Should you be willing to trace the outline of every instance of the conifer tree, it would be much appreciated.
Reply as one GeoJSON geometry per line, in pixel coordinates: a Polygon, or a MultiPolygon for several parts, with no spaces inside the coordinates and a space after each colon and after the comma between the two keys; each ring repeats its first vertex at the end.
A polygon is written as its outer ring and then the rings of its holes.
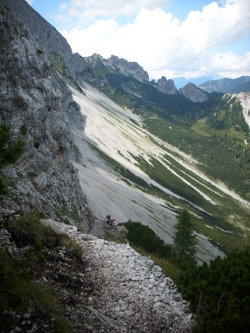
{"type": "Polygon", "coordinates": [[[189,213],[185,210],[183,210],[181,214],[178,218],[178,222],[176,226],[175,227],[176,232],[175,233],[174,240],[176,255],[178,259],[180,265],[184,267],[189,266],[196,266],[197,264],[195,257],[196,250],[195,247],[196,241],[195,236],[193,233],[193,228],[191,218],[189,213]]]}

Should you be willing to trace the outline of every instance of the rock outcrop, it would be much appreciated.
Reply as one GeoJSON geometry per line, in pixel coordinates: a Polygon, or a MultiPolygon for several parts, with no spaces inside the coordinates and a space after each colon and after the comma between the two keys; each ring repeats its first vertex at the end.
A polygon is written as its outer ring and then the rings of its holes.
{"type": "Polygon", "coordinates": [[[179,89],[180,94],[181,93],[187,98],[191,100],[196,103],[199,102],[203,102],[208,100],[209,99],[207,93],[202,90],[198,88],[193,84],[191,83],[186,84],[183,88],[179,89]]]}
{"type": "MultiPolygon", "coordinates": [[[[59,84],[60,80],[55,72],[51,69],[49,61],[44,50],[37,42],[32,34],[12,11],[8,7],[5,2],[0,2],[0,64],[1,68],[0,81],[0,123],[11,123],[11,137],[13,141],[19,138],[26,140],[25,151],[14,166],[9,166],[2,170],[8,183],[9,194],[23,212],[28,212],[35,208],[46,216],[56,217],[56,213],[65,209],[65,217],[70,224],[77,220],[84,230],[88,230],[90,221],[85,214],[88,210],[85,196],[81,189],[78,178],[77,171],[69,160],[70,146],[74,146],[68,125],[62,107],[63,98],[66,104],[74,100],[62,90],[64,83],[59,84]],[[70,214],[70,218],[66,217],[70,214]]],[[[5,205],[11,205],[6,198],[5,205]]]]}
{"type": "Polygon", "coordinates": [[[87,63],[84,58],[77,53],[73,54],[70,46],[64,37],[37,12],[33,10],[33,8],[29,6],[27,2],[23,0],[6,0],[9,6],[14,12],[18,14],[22,21],[25,22],[25,26],[30,30],[37,40],[42,48],[44,48],[51,58],[59,55],[63,57],[63,61],[65,65],[70,71],[71,76],[76,76],[87,68],[87,63]]]}
{"type": "Polygon", "coordinates": [[[175,94],[177,93],[177,89],[176,88],[173,80],[172,79],[168,79],[168,80],[163,76],[156,82],[158,83],[153,85],[160,91],[167,94],[175,94]]]}
{"type": "Polygon", "coordinates": [[[148,73],[136,62],[129,62],[126,60],[122,58],[118,58],[117,56],[112,55],[108,60],[120,73],[125,75],[134,77],[135,79],[141,82],[148,81],[149,79],[148,73]]]}

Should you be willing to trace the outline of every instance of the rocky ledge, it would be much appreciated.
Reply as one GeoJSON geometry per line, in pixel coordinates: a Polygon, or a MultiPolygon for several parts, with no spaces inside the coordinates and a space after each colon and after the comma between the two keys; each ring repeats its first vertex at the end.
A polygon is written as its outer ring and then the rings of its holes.
{"type": "Polygon", "coordinates": [[[131,248],[128,244],[120,244],[77,232],[76,227],[49,220],[44,220],[43,223],[50,226],[58,233],[65,233],[83,248],[83,260],[87,265],[82,279],[91,281],[95,287],[93,293],[88,294],[87,303],[84,294],[79,293],[76,289],[77,306],[68,307],[69,317],[73,317],[76,324],[83,316],[83,312],[87,310],[91,315],[92,319],[89,325],[85,325],[85,329],[89,329],[92,332],[127,332],[132,333],[145,332],[149,333],[166,332],[190,332],[193,321],[189,309],[188,303],[182,299],[171,279],[163,275],[160,267],[154,265],[153,261],[148,258],[142,256],[131,248]]]}

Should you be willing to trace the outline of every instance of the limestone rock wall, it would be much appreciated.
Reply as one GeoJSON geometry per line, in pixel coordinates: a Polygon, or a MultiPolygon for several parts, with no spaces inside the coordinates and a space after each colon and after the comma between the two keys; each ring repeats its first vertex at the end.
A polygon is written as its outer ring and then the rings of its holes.
{"type": "Polygon", "coordinates": [[[135,62],[129,62],[126,60],[112,55],[108,60],[111,64],[117,68],[121,74],[123,74],[127,76],[131,75],[132,76],[136,79],[141,82],[146,81],[150,80],[149,79],[148,73],[137,63],[135,62]]]}
{"type": "Polygon", "coordinates": [[[62,56],[64,63],[70,71],[72,76],[75,76],[83,71],[87,67],[87,63],[84,58],[77,53],[73,54],[70,46],[64,37],[37,12],[32,9],[25,0],[6,0],[10,8],[24,21],[26,26],[32,33],[35,37],[39,43],[46,51],[51,58],[54,54],[62,56]]]}
{"type": "Polygon", "coordinates": [[[206,92],[198,88],[193,84],[191,83],[186,84],[183,88],[179,89],[180,94],[181,93],[187,98],[191,100],[196,103],[197,102],[203,102],[208,100],[208,96],[206,92]]]}
{"type": "MultiPolygon", "coordinates": [[[[88,230],[91,217],[88,221],[86,199],[80,187],[77,171],[69,160],[69,149],[71,143],[70,130],[62,108],[62,88],[56,79],[45,52],[37,42],[34,37],[14,13],[10,10],[8,5],[4,1],[0,3],[0,65],[1,69],[0,76],[0,123],[11,123],[11,137],[13,141],[19,138],[24,139],[26,143],[24,152],[15,165],[7,167],[3,171],[8,183],[11,199],[22,211],[27,212],[35,208],[47,216],[56,217],[56,211],[64,210],[67,217],[67,222],[73,223],[77,220],[84,230],[88,230]]],[[[71,99],[64,94],[64,103],[70,103],[71,99]]]]}
{"type": "Polygon", "coordinates": [[[169,94],[176,94],[177,92],[177,90],[174,84],[174,81],[171,79],[167,80],[164,76],[156,82],[158,83],[154,85],[157,89],[164,93],[169,94]]]}

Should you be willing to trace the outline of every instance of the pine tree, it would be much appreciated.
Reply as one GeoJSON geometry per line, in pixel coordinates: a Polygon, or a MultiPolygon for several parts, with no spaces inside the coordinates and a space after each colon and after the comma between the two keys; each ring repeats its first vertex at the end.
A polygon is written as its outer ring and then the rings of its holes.
{"type": "Polygon", "coordinates": [[[176,226],[175,227],[176,233],[175,231],[174,241],[176,254],[180,265],[184,267],[189,266],[196,266],[197,264],[195,257],[196,249],[195,250],[196,239],[194,234],[193,233],[193,228],[191,218],[189,213],[185,210],[183,210],[181,214],[178,218],[178,222],[176,226]]]}

